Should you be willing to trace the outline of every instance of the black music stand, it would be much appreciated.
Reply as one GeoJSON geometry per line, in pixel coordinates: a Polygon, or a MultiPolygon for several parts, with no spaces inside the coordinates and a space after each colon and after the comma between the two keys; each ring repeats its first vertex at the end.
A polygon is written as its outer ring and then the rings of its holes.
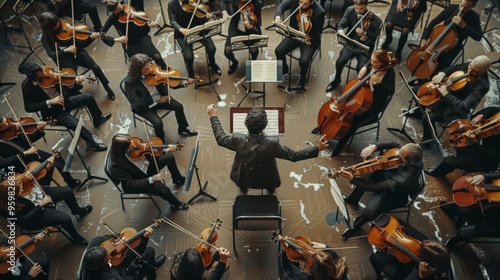
{"type": "Polygon", "coordinates": [[[205,191],[208,183],[208,179],[202,187],[198,171],[199,169],[196,164],[197,157],[199,148],[199,140],[200,134],[198,134],[195,144],[194,148],[192,148],[190,156],[188,169],[186,173],[186,178],[184,186],[185,186],[185,192],[189,191],[194,174],[196,174],[197,179],[199,187],[198,193],[189,200],[187,204],[190,204],[196,199],[201,196],[204,196],[215,201],[218,199],[205,191]]]}
{"type": "Polygon", "coordinates": [[[95,175],[91,173],[91,170],[89,166],[87,166],[83,158],[77,149],[77,145],[80,138],[80,135],[83,124],[83,119],[81,115],[80,118],[76,129],[75,129],[73,138],[68,148],[68,155],[66,159],[65,165],[62,172],[69,172],[74,155],[76,151],[76,153],[80,159],[86,171],[87,175],[85,179],[77,189],[77,192],[81,190],[89,180],[95,179],[100,180],[104,183],[108,182],[108,179],[101,177],[95,175]]]}
{"type": "Polygon", "coordinates": [[[30,42],[22,23],[22,20],[24,13],[28,7],[33,5],[32,4],[36,1],[34,0],[29,0],[29,2],[27,2],[23,0],[19,0],[14,4],[13,9],[21,30],[24,36],[25,40],[27,44],[26,46],[20,45],[12,45],[11,47],[12,49],[16,48],[27,49],[30,51],[26,58],[23,60],[25,60],[33,54],[45,65],[45,63],[44,62],[36,52],[38,48],[42,47],[42,45],[36,46],[34,49],[30,42]]]}
{"type": "MultiPolygon", "coordinates": [[[[331,226],[337,223],[341,223],[343,218],[347,228],[351,229],[353,228],[352,223],[350,216],[349,211],[346,204],[344,200],[340,189],[334,178],[329,178],[330,186],[331,184],[330,189],[332,196],[334,200],[337,205],[337,209],[335,213],[335,219],[333,220],[329,220],[329,225],[331,226]]],[[[333,170],[330,169],[330,173],[333,174],[333,170]]]]}
{"type": "Polygon", "coordinates": [[[337,31],[336,27],[334,25],[333,26],[331,22],[333,19],[332,13],[333,9],[333,0],[328,0],[330,1],[326,1],[324,5],[324,9],[326,10],[327,5],[328,7],[328,16],[327,21],[328,21],[327,25],[323,27],[323,31],[328,30],[326,29],[331,29],[335,32],[337,31]]]}
{"type": "Polygon", "coordinates": [[[266,95],[265,88],[265,84],[269,82],[275,83],[276,82],[282,82],[283,78],[283,72],[282,74],[283,64],[281,60],[274,61],[272,60],[247,60],[245,66],[246,72],[245,81],[249,84],[249,88],[243,85],[242,86],[246,91],[245,95],[238,104],[237,107],[240,107],[243,101],[247,98],[249,94],[260,94],[263,99],[263,107],[265,107],[265,99],[266,95]],[[252,83],[262,83],[262,91],[252,90],[252,83]]]}

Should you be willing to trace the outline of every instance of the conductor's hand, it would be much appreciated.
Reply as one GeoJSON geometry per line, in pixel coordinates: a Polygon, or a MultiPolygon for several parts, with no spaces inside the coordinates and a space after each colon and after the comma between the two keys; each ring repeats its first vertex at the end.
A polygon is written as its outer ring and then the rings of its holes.
{"type": "Polygon", "coordinates": [[[349,181],[353,179],[354,177],[352,173],[343,169],[343,168],[342,166],[341,170],[338,171],[340,175],[341,176],[349,180],[349,181]]]}
{"type": "Polygon", "coordinates": [[[160,173],[157,174],[153,176],[152,177],[153,181],[162,181],[163,179],[163,175],[160,173]]]}
{"type": "Polygon", "coordinates": [[[216,116],[217,114],[217,106],[213,104],[209,104],[211,105],[207,105],[207,112],[210,117],[216,116]]]}
{"type": "Polygon", "coordinates": [[[329,145],[327,140],[326,139],[326,134],[323,134],[318,143],[318,147],[320,151],[325,150],[329,145]]]}
{"type": "Polygon", "coordinates": [[[376,150],[377,152],[377,146],[373,144],[364,148],[361,152],[361,157],[365,160],[368,156],[372,155],[376,150]]]}
{"type": "Polygon", "coordinates": [[[57,96],[49,100],[49,104],[52,105],[57,105],[64,106],[64,98],[60,95],[58,96],[57,96]]]}
{"type": "Polygon", "coordinates": [[[220,258],[220,262],[225,263],[227,263],[227,261],[229,257],[230,253],[226,248],[222,247],[220,247],[218,251],[219,251],[220,258]]]}

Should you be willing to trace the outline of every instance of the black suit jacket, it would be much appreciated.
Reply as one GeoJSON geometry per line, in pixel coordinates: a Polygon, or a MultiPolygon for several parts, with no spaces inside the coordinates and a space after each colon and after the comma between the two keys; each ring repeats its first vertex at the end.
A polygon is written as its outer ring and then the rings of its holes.
{"type": "Polygon", "coordinates": [[[120,180],[122,185],[125,192],[132,192],[135,190],[141,189],[144,186],[150,185],[148,179],[150,176],[140,169],[140,168],[130,161],[125,162],[127,163],[120,163],[112,162],[112,167],[116,175],[120,180]]]}
{"type": "MultiPolygon", "coordinates": [[[[180,28],[188,28],[188,26],[192,16],[192,13],[185,12],[182,8],[178,0],[171,0],[168,4],[168,14],[170,23],[174,29],[174,38],[184,38],[184,35],[180,32],[180,28]]],[[[192,22],[190,28],[200,25],[204,24],[208,20],[205,18],[199,18],[195,15],[192,22]]]]}
{"type": "MultiPolygon", "coordinates": [[[[338,29],[347,29],[346,34],[351,31],[348,37],[361,43],[369,47],[370,48],[370,52],[374,50],[374,45],[379,34],[382,21],[379,17],[372,13],[369,27],[366,29],[366,33],[367,39],[364,41],[361,40],[356,31],[351,29],[357,24],[358,20],[357,14],[353,6],[347,8],[341,20],[338,24],[338,29]]],[[[370,11],[366,11],[365,14],[369,12],[370,11]]]]}
{"type": "MultiPolygon", "coordinates": [[[[126,77],[124,82],[125,88],[124,87],[125,92],[124,93],[131,105],[131,108],[134,113],[140,113],[149,110],[151,105],[154,103],[153,99],[150,93],[142,81],[143,80],[134,80],[128,77],[126,77]]],[[[156,88],[161,96],[168,96],[168,90],[166,84],[159,84],[156,88]]],[[[182,83],[176,87],[170,87],[173,89],[184,87],[182,83]]]]}

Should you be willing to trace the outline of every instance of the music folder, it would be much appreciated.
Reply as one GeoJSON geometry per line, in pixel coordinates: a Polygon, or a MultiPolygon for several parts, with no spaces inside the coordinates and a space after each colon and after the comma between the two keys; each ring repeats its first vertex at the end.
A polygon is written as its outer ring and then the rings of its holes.
{"type": "Polygon", "coordinates": [[[366,52],[369,52],[369,47],[363,44],[344,35],[340,33],[337,33],[337,39],[340,44],[345,45],[347,44],[348,45],[354,48],[356,48],[366,52]]]}
{"type": "Polygon", "coordinates": [[[303,32],[302,32],[280,22],[273,21],[273,25],[276,27],[275,29],[277,33],[290,38],[294,40],[298,41],[302,43],[307,43],[307,35],[303,32]]]}

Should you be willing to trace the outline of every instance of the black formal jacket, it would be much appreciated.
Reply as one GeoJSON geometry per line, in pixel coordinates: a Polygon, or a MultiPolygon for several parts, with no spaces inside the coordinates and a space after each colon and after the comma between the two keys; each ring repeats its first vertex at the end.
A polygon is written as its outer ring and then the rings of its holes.
{"type": "Polygon", "coordinates": [[[228,135],[225,133],[217,116],[210,117],[212,129],[218,145],[236,152],[230,175],[231,180],[239,187],[246,188],[255,187],[276,188],[280,186],[281,181],[277,164],[276,158],[288,160],[294,162],[311,158],[318,157],[319,151],[317,146],[295,151],[287,147],[280,144],[278,137],[274,137],[268,136],[263,133],[258,135],[235,133],[228,135]]]}
{"type": "Polygon", "coordinates": [[[121,182],[122,186],[123,186],[124,192],[128,192],[137,190],[144,186],[148,186],[149,184],[148,178],[151,176],[147,174],[131,161],[127,161],[126,163],[120,163],[112,162],[112,167],[116,175],[121,182]]]}
{"type": "MultiPolygon", "coordinates": [[[[357,24],[358,20],[357,14],[353,6],[347,8],[341,20],[338,24],[338,29],[347,29],[346,34],[351,31],[348,37],[361,43],[369,47],[371,53],[374,49],[374,45],[379,34],[382,22],[382,21],[379,17],[372,13],[372,15],[369,26],[366,30],[366,34],[367,38],[365,41],[362,41],[356,32],[357,31],[351,29],[357,24]]],[[[368,9],[365,14],[369,12],[368,9]]]]}
{"type": "MultiPolygon", "coordinates": [[[[124,93],[131,105],[131,108],[134,113],[140,113],[149,110],[151,105],[154,103],[153,98],[141,79],[137,80],[134,80],[129,77],[126,77],[124,82],[125,86],[125,91],[124,93]]],[[[159,84],[156,88],[161,96],[168,96],[168,90],[166,84],[159,84]]],[[[170,87],[173,89],[184,87],[182,83],[177,87],[170,87]]]]}
{"type": "MultiPolygon", "coordinates": [[[[16,201],[16,205],[21,206],[14,214],[15,218],[17,218],[17,223],[21,228],[29,230],[35,230],[40,228],[39,224],[36,222],[43,213],[45,209],[39,205],[35,206],[33,202],[23,197],[19,196],[16,201]]],[[[7,218],[12,217],[10,213],[0,210],[0,216],[7,218]]]]}
{"type": "MultiPolygon", "coordinates": [[[[171,0],[168,4],[168,14],[170,23],[174,29],[174,38],[176,39],[180,38],[184,38],[184,35],[180,32],[180,28],[188,28],[188,26],[192,16],[192,13],[185,12],[182,8],[178,0],[171,0]]],[[[209,20],[205,18],[199,18],[195,15],[191,24],[189,27],[192,28],[205,23],[209,20]]]]}
{"type": "MultiPolygon", "coordinates": [[[[317,47],[321,46],[321,36],[323,28],[325,17],[325,11],[317,1],[314,1],[312,5],[313,13],[311,17],[312,27],[309,35],[311,39],[311,43],[317,47]]],[[[279,6],[276,10],[275,16],[283,17],[284,12],[288,10],[292,12],[296,10],[299,4],[299,0],[283,0],[279,6]]],[[[295,14],[290,17],[289,24],[292,28],[299,30],[299,26],[296,14],[295,14]]],[[[297,14],[300,10],[296,12],[297,14]]],[[[284,18],[281,19],[284,20],[284,18]]]]}
{"type": "MultiPolygon", "coordinates": [[[[50,99],[47,94],[39,85],[35,85],[32,81],[27,78],[22,82],[22,89],[25,111],[28,112],[36,112],[40,111],[43,118],[48,120],[51,117],[57,118],[58,115],[64,112],[63,107],[58,105],[52,105],[49,109],[46,101],[50,99]]],[[[68,101],[71,102],[66,93],[63,86],[63,94],[66,105],[68,101]]]]}

